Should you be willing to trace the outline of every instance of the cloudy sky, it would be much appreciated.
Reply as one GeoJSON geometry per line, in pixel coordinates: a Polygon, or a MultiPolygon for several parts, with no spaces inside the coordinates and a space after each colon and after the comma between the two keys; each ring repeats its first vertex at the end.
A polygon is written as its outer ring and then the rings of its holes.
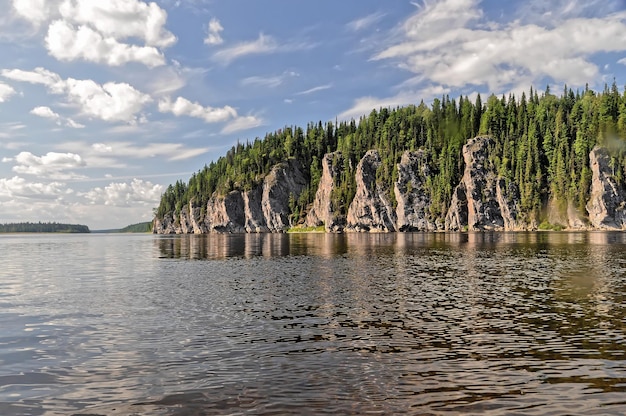
{"type": "Polygon", "coordinates": [[[431,101],[435,97],[528,91],[530,86],[559,92],[564,86],[600,89],[616,80],[621,89],[626,83],[626,0],[527,0],[523,1],[475,0],[380,1],[376,0],[307,1],[209,0],[0,0],[0,177],[0,223],[22,221],[54,221],[86,224],[92,229],[115,228],[150,219],[164,188],[178,179],[187,180],[192,173],[223,154],[238,140],[245,141],[290,124],[305,126],[310,121],[358,118],[375,108],[431,101]]]}

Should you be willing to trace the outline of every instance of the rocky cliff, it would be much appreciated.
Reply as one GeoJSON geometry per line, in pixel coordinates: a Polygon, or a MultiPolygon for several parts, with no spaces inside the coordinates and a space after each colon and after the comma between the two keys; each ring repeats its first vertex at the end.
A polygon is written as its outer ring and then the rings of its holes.
{"type": "Polygon", "coordinates": [[[321,161],[322,169],[322,173],[313,204],[306,217],[306,225],[313,227],[324,225],[327,232],[341,232],[345,228],[346,222],[346,217],[334,205],[332,196],[341,177],[344,165],[344,159],[341,152],[333,152],[325,155],[321,161]]]}
{"type": "Polygon", "coordinates": [[[210,198],[206,206],[204,216],[201,207],[196,207],[194,200],[182,208],[179,216],[166,215],[163,219],[155,219],[154,223],[153,232],[160,234],[242,233],[247,232],[282,232],[289,228],[289,202],[290,196],[297,198],[305,187],[306,183],[299,161],[290,160],[274,166],[261,185],[250,191],[243,192],[238,190],[232,191],[224,196],[215,195],[210,198]]]}
{"type": "MultiPolygon", "coordinates": [[[[380,178],[381,156],[377,150],[369,150],[357,165],[354,179],[356,184],[355,195],[346,213],[335,206],[333,196],[345,175],[344,156],[339,152],[326,154],[321,161],[322,174],[314,199],[305,217],[305,224],[309,226],[324,225],[327,232],[381,232],[404,231],[489,231],[530,230],[538,228],[535,223],[528,223],[521,216],[519,188],[517,184],[499,176],[491,158],[496,143],[489,137],[477,137],[468,141],[462,150],[464,165],[463,175],[453,192],[450,205],[444,218],[434,217],[430,211],[431,201],[427,185],[428,178],[434,176],[424,151],[406,151],[397,166],[398,177],[391,190],[383,183],[389,183],[389,178],[380,178]],[[395,197],[396,206],[392,205],[391,196],[395,197]]],[[[261,183],[250,191],[233,191],[224,196],[214,195],[203,208],[193,201],[183,207],[177,217],[170,214],[154,221],[154,232],[162,234],[185,233],[236,233],[283,232],[290,228],[290,198],[297,198],[308,184],[299,161],[290,160],[274,166],[261,183]]],[[[588,217],[578,211],[570,204],[561,203],[562,209],[552,200],[547,207],[547,221],[573,229],[626,229],[626,189],[613,170],[610,153],[604,148],[596,147],[589,154],[592,173],[592,181],[587,209],[588,217]]]]}
{"type": "Polygon", "coordinates": [[[384,232],[395,231],[396,215],[387,195],[387,190],[382,187],[376,180],[376,173],[381,164],[381,160],[378,151],[372,149],[366,153],[357,166],[355,178],[356,182],[356,191],[355,196],[348,210],[346,231],[369,232],[384,232]]]}
{"type": "Polygon", "coordinates": [[[519,199],[517,187],[514,183],[499,177],[489,157],[495,143],[490,137],[477,137],[470,140],[463,148],[463,159],[465,163],[464,173],[460,183],[456,188],[445,221],[445,229],[454,231],[466,229],[470,231],[499,230],[518,230],[526,228],[518,219],[519,208],[519,199]]]}
{"type": "Polygon", "coordinates": [[[431,201],[430,196],[425,186],[428,178],[432,173],[424,151],[419,150],[414,152],[408,151],[404,153],[398,166],[398,178],[394,185],[394,194],[397,202],[396,213],[397,220],[396,227],[398,231],[434,231],[444,229],[441,220],[433,217],[430,211],[431,201]]]}
{"type": "Polygon", "coordinates": [[[590,195],[590,199],[586,206],[589,216],[589,220],[594,227],[598,229],[626,229],[626,190],[617,180],[611,164],[611,156],[606,148],[596,147],[590,153],[590,164],[592,172],[592,181],[590,195]]]}

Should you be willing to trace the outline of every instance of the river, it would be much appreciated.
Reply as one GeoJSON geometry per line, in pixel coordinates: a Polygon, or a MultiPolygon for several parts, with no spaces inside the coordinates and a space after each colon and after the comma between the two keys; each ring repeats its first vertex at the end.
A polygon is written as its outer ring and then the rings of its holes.
{"type": "Polygon", "coordinates": [[[0,415],[400,414],[431,415],[626,415],[626,233],[565,233],[307,234],[176,236],[99,234],[83,235],[0,235],[0,415]]]}

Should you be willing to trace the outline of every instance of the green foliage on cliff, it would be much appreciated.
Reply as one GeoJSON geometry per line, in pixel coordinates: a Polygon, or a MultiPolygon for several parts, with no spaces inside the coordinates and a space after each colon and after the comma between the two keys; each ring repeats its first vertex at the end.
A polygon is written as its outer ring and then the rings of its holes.
{"type": "Polygon", "coordinates": [[[72,224],[63,224],[52,222],[43,223],[39,222],[37,223],[25,222],[23,223],[16,223],[0,224],[0,233],[19,233],[23,232],[28,233],[89,233],[90,231],[88,227],[84,225],[72,224]]]}
{"type": "Polygon", "coordinates": [[[432,202],[431,211],[434,216],[444,216],[450,204],[452,192],[462,176],[464,164],[461,149],[468,139],[483,134],[492,136],[495,143],[490,162],[501,176],[519,185],[522,209],[528,220],[539,218],[542,209],[550,199],[563,208],[570,202],[582,210],[588,198],[591,176],[588,153],[597,143],[611,148],[616,177],[621,181],[626,173],[626,91],[620,93],[615,83],[598,93],[587,88],[575,92],[566,87],[560,96],[552,94],[548,88],[541,94],[532,89],[520,97],[491,95],[484,103],[480,94],[473,100],[462,96],[457,100],[445,96],[428,106],[423,103],[400,108],[375,110],[356,121],[333,123],[311,123],[304,128],[289,125],[252,142],[238,143],[224,156],[193,174],[188,183],[179,182],[167,188],[156,211],[159,218],[169,213],[178,213],[183,206],[191,201],[203,208],[213,194],[223,195],[233,190],[251,190],[260,183],[273,165],[292,157],[300,161],[309,185],[297,200],[290,201],[292,212],[302,216],[314,198],[321,175],[321,161],[325,153],[339,151],[343,154],[341,176],[333,193],[333,208],[345,214],[356,190],[354,176],[358,162],[369,149],[378,149],[383,162],[376,175],[379,185],[388,190],[393,202],[393,183],[397,177],[397,165],[404,151],[424,149],[432,174],[428,179],[427,190],[432,202]]]}

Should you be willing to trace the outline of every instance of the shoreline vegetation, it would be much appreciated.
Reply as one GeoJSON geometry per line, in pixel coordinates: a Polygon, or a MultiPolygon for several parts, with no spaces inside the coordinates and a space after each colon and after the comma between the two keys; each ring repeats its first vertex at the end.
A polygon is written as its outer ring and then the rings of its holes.
{"type": "Polygon", "coordinates": [[[23,222],[19,223],[12,223],[0,224],[0,233],[90,233],[89,226],[77,224],[67,224],[52,222],[39,222],[35,223],[31,222],[23,222]]]}
{"type": "Polygon", "coordinates": [[[547,86],[543,93],[531,88],[520,97],[491,95],[484,103],[479,93],[474,99],[462,96],[455,100],[446,95],[432,103],[374,110],[358,120],[310,123],[306,127],[288,126],[251,141],[239,142],[223,156],[192,175],[188,182],[179,181],[168,187],[155,211],[154,232],[163,234],[284,232],[295,227],[325,227],[326,232],[487,231],[626,229],[626,89],[621,93],[614,82],[599,93],[588,89],[574,91],[566,86],[558,97],[547,86]]]}

